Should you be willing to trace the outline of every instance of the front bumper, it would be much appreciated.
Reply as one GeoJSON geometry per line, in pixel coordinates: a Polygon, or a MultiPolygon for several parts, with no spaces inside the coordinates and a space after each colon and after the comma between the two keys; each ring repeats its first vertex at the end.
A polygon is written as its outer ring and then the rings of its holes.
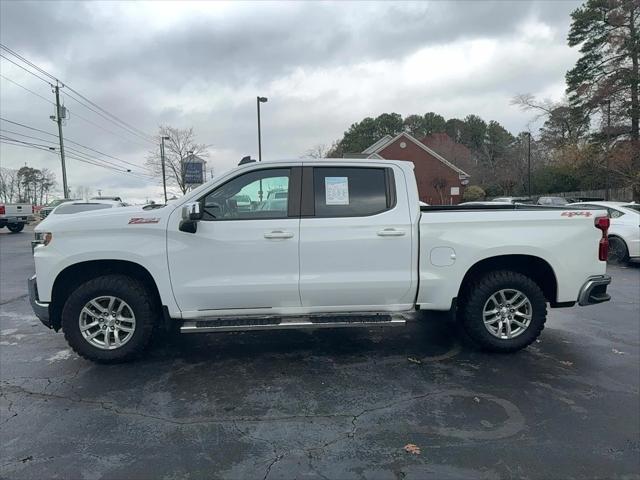
{"type": "Polygon", "coordinates": [[[590,276],[589,278],[582,287],[579,294],[578,301],[579,305],[582,306],[596,304],[608,301],[612,298],[607,292],[607,287],[611,282],[611,276],[607,275],[590,276]]]}
{"type": "Polygon", "coordinates": [[[50,321],[49,308],[49,304],[40,302],[38,296],[36,276],[34,275],[28,279],[28,287],[30,303],[33,310],[35,314],[42,323],[49,328],[53,328],[50,321]]]}

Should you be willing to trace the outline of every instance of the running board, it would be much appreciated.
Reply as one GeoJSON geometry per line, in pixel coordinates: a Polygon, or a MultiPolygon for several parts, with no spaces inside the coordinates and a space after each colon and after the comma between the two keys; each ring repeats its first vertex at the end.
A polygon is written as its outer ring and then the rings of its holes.
{"type": "Polygon", "coordinates": [[[395,314],[377,314],[363,315],[325,315],[298,317],[250,317],[220,318],[191,321],[184,321],[180,329],[180,333],[196,333],[219,332],[288,329],[307,329],[330,328],[393,326],[404,326],[407,322],[403,316],[395,314]]]}

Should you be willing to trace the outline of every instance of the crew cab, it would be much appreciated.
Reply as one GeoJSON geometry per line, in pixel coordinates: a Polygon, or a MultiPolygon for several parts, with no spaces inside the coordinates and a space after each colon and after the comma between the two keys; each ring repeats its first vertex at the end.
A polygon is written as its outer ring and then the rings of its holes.
{"type": "Polygon", "coordinates": [[[0,228],[6,227],[13,233],[20,233],[24,228],[24,226],[33,220],[34,206],[29,203],[16,203],[14,204],[0,204],[0,228]]]}
{"type": "Polygon", "coordinates": [[[481,347],[495,351],[516,351],[536,340],[544,326],[548,307],[584,305],[608,301],[606,268],[608,219],[604,211],[522,205],[420,206],[413,164],[403,161],[325,159],[247,163],[187,193],[183,198],[162,206],[128,207],[48,217],[35,228],[43,240],[34,250],[36,273],[29,281],[31,305],[43,324],[57,331],[62,329],[69,344],[78,354],[101,363],[128,360],[143,351],[157,327],[177,325],[182,333],[302,328],[403,325],[415,310],[454,311],[467,332],[481,347]]]}

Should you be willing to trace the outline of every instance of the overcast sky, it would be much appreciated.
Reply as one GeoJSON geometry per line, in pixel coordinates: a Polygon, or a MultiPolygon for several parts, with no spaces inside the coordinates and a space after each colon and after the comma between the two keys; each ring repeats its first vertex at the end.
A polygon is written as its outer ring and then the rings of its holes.
{"type": "MultiPolygon", "coordinates": [[[[526,128],[532,116],[509,104],[515,93],[532,93],[544,98],[561,99],[564,89],[564,74],[577,60],[577,51],[565,45],[571,12],[581,3],[576,1],[537,1],[381,3],[324,3],[119,2],[24,2],[0,0],[0,35],[2,43],[35,63],[110,112],[144,132],[155,135],[159,124],[194,128],[199,142],[211,144],[208,168],[218,174],[231,168],[245,155],[257,156],[256,95],[270,98],[262,107],[263,159],[298,158],[315,145],[332,143],[351,125],[365,117],[393,111],[405,115],[435,111],[447,118],[478,114],[486,120],[496,119],[514,133],[526,128]]],[[[64,129],[65,137],[140,166],[152,145],[129,134],[66,97],[62,97],[71,114],[64,129]]],[[[67,165],[70,190],[82,185],[106,195],[120,195],[131,201],[160,200],[162,188],[153,181],[84,164],[70,158],[67,165]]],[[[1,77],[0,116],[56,134],[56,126],[48,117],[54,113],[52,105],[1,77]]],[[[2,167],[17,168],[25,164],[53,169],[61,185],[60,161],[54,154],[2,144],[0,149],[2,167]]],[[[53,101],[50,87],[2,58],[1,74],[53,101]]],[[[44,137],[40,134],[1,122],[2,129],[44,137]]]]}

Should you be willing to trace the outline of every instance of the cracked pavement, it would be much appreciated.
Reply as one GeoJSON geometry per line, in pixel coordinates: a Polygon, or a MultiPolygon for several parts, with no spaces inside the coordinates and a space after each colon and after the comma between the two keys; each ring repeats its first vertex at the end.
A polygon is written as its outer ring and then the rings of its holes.
{"type": "Polygon", "coordinates": [[[0,234],[0,478],[129,479],[190,479],[207,478],[258,479],[589,478],[640,478],[640,267],[613,268],[612,302],[592,307],[552,310],[540,341],[516,355],[485,354],[468,345],[445,315],[421,315],[408,327],[160,336],[144,358],[134,363],[109,366],[95,365],[72,354],[61,335],[48,330],[33,316],[26,295],[26,279],[33,271],[30,228],[21,234],[0,234]],[[404,445],[416,444],[422,453],[415,455],[404,451],[404,445]]]}

